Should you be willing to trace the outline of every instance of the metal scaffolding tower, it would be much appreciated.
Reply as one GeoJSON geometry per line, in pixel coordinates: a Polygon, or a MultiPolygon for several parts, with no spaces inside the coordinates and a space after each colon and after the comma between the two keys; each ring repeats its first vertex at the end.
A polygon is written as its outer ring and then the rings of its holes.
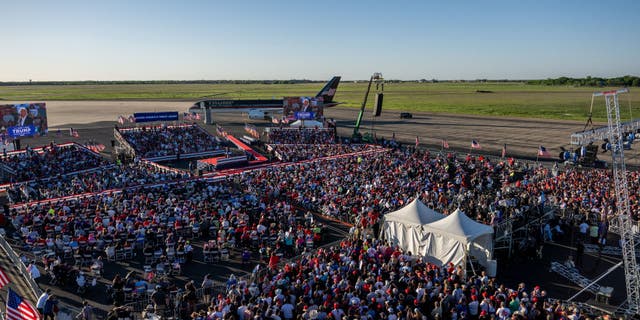
{"type": "Polygon", "coordinates": [[[629,93],[628,88],[594,93],[592,98],[604,96],[606,102],[608,126],[597,130],[585,131],[572,135],[572,141],[589,142],[608,138],[612,145],[612,162],[614,183],[616,195],[617,214],[611,221],[612,228],[621,236],[623,261],[624,265],[628,306],[627,313],[634,314],[640,313],[640,276],[637,264],[635,250],[635,241],[633,231],[633,222],[631,217],[626,166],[624,160],[623,139],[624,129],[637,125],[635,121],[623,125],[620,120],[620,112],[618,100],[618,95],[622,93],[629,93]]]}
{"type": "MultiPolygon", "coordinates": [[[[593,142],[597,141],[601,141],[608,137],[609,131],[609,127],[602,127],[598,128],[592,129],[573,133],[571,136],[571,145],[586,145],[593,142]]],[[[620,124],[621,132],[629,132],[631,131],[636,132],[640,127],[640,119],[636,119],[626,122],[620,124]]]]}

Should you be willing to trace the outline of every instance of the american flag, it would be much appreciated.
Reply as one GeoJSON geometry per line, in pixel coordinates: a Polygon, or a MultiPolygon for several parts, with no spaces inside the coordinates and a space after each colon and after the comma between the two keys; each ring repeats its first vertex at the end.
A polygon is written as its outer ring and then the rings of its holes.
{"type": "Polygon", "coordinates": [[[442,142],[442,147],[445,149],[449,149],[449,146],[448,141],[443,139],[442,142]]]}
{"type": "Polygon", "coordinates": [[[128,121],[132,123],[135,123],[136,121],[135,117],[132,115],[131,114],[128,118],[128,121]]]}
{"type": "Polygon", "coordinates": [[[541,157],[551,157],[551,154],[547,151],[545,147],[541,145],[538,150],[538,156],[541,157]]]}
{"type": "Polygon", "coordinates": [[[79,137],[78,131],[76,129],[70,128],[70,136],[78,138],[76,137],[79,137]]]}
{"type": "Polygon", "coordinates": [[[419,138],[420,137],[416,136],[415,145],[417,147],[419,146],[420,140],[419,142],[419,138]]]}
{"type": "Polygon", "coordinates": [[[199,113],[195,113],[194,119],[197,120],[201,120],[201,115],[199,113]]]}
{"type": "Polygon", "coordinates": [[[5,272],[1,269],[0,270],[0,289],[9,283],[10,283],[10,281],[8,277],[5,272]]]}
{"type": "Polygon", "coordinates": [[[249,124],[245,124],[245,131],[251,135],[257,138],[259,138],[259,135],[257,129],[254,125],[249,124]]]}
{"type": "Polygon", "coordinates": [[[103,151],[106,148],[104,144],[94,144],[90,145],[87,145],[86,147],[94,152],[99,153],[103,151]]]}
{"type": "Polygon", "coordinates": [[[34,307],[29,304],[26,300],[21,297],[16,293],[9,288],[8,293],[6,311],[6,320],[39,320],[40,318],[38,313],[34,307]]]}
{"type": "Polygon", "coordinates": [[[471,144],[471,148],[476,149],[481,149],[481,145],[475,140],[472,140],[471,144]]]}
{"type": "Polygon", "coordinates": [[[501,156],[503,159],[506,155],[507,151],[507,146],[508,145],[504,144],[502,150],[501,156]]]}
{"type": "Polygon", "coordinates": [[[125,120],[124,116],[120,115],[118,117],[118,121],[120,124],[124,124],[126,120],[125,120]]]}

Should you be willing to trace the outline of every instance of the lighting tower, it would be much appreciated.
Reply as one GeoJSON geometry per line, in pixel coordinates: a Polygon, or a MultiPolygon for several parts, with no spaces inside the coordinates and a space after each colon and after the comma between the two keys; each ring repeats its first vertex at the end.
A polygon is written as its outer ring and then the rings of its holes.
{"type": "Polygon", "coordinates": [[[608,138],[612,145],[612,160],[613,174],[616,198],[617,215],[611,223],[617,230],[621,237],[622,247],[627,293],[628,313],[636,314],[640,313],[640,277],[636,260],[634,237],[632,226],[633,226],[629,201],[629,195],[626,166],[624,161],[623,138],[623,132],[621,128],[620,114],[618,100],[618,95],[622,93],[629,93],[628,88],[623,89],[594,93],[593,98],[597,97],[604,96],[607,110],[608,130],[608,138]]]}

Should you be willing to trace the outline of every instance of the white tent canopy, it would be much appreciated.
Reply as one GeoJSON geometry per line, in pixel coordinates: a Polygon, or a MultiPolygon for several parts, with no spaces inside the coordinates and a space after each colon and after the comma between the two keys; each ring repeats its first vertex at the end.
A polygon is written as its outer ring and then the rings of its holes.
{"type": "Polygon", "coordinates": [[[464,261],[467,254],[476,258],[481,265],[487,267],[491,262],[493,251],[493,227],[479,223],[466,216],[463,212],[457,210],[444,218],[424,226],[426,237],[423,251],[419,252],[432,262],[442,265],[449,263],[459,264],[464,261]]]}
{"type": "Polygon", "coordinates": [[[385,238],[389,240],[392,245],[397,245],[407,251],[409,251],[413,254],[420,254],[420,247],[423,245],[426,234],[424,233],[423,226],[430,223],[445,218],[443,215],[429,208],[416,198],[416,199],[399,210],[389,213],[384,216],[384,222],[381,231],[385,238]]]}

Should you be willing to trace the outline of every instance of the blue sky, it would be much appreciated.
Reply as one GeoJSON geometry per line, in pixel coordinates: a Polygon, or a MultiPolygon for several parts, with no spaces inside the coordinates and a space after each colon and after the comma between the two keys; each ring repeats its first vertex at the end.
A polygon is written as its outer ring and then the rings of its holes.
{"type": "Polygon", "coordinates": [[[327,1],[160,1],[22,1],[0,0],[3,23],[0,33],[0,81],[55,80],[238,79],[327,79],[333,75],[341,75],[346,79],[366,79],[376,70],[393,79],[534,79],[563,76],[601,76],[640,75],[640,1],[327,1]]]}

